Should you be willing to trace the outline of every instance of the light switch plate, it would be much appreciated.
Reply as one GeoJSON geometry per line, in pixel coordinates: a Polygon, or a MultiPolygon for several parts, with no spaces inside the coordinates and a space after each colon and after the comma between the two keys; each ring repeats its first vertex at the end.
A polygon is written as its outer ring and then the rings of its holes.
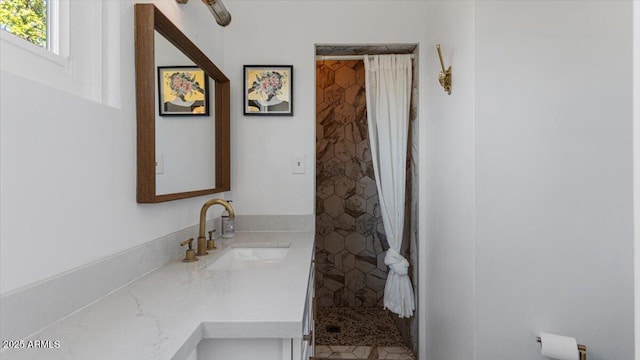
{"type": "Polygon", "coordinates": [[[164,163],[163,154],[159,153],[160,154],[156,154],[156,165],[155,170],[156,168],[156,174],[163,174],[164,172],[164,163]]]}
{"type": "Polygon", "coordinates": [[[305,174],[306,170],[306,155],[302,154],[293,154],[292,160],[292,173],[295,174],[305,174]]]}

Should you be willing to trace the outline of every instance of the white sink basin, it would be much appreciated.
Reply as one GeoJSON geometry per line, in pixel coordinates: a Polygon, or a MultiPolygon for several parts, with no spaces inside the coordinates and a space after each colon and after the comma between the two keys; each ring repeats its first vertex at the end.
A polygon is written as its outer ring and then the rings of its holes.
{"type": "Polygon", "coordinates": [[[256,244],[233,244],[222,252],[220,256],[207,266],[207,270],[238,270],[258,268],[266,266],[270,266],[282,262],[289,250],[290,243],[258,243],[256,244]]]}

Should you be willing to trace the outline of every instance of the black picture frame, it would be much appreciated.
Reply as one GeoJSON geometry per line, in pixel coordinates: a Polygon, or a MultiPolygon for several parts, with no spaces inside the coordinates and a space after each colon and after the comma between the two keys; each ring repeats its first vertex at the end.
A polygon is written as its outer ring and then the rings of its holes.
{"type": "Polygon", "coordinates": [[[293,65],[244,65],[243,70],[243,114],[250,116],[293,116],[293,65]]]}
{"type": "Polygon", "coordinates": [[[196,66],[180,66],[157,66],[157,72],[158,112],[159,116],[209,116],[210,112],[209,97],[209,79],[206,73],[200,68],[196,66]],[[175,80],[178,86],[173,86],[170,82],[175,80]]]}

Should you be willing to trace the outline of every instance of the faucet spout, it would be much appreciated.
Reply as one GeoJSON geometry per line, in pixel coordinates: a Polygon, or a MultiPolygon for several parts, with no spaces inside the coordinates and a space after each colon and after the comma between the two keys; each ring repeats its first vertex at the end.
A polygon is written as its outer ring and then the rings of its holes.
{"type": "Polygon", "coordinates": [[[209,254],[206,250],[205,225],[206,227],[206,216],[208,209],[212,206],[217,204],[223,206],[228,212],[231,219],[235,218],[235,214],[233,209],[229,202],[223,199],[213,199],[208,201],[202,206],[200,214],[199,225],[199,234],[197,242],[197,250],[196,255],[200,256],[209,254]]]}

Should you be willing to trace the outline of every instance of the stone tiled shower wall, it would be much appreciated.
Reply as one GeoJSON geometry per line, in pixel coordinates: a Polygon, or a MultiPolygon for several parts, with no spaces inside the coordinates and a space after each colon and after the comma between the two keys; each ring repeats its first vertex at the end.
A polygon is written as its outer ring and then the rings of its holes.
{"type": "MultiPolygon", "coordinates": [[[[316,286],[319,306],[368,306],[381,305],[387,268],[383,262],[385,251],[388,247],[380,215],[368,139],[364,84],[364,65],[362,61],[326,61],[317,63],[316,72],[317,90],[316,143],[317,147],[316,212],[317,263],[316,286]]],[[[417,219],[418,198],[417,183],[417,166],[416,161],[418,152],[417,135],[417,70],[414,66],[410,119],[409,149],[408,150],[405,225],[402,253],[410,262],[410,275],[416,296],[417,305],[418,278],[417,273],[418,234],[417,219]]],[[[396,319],[400,332],[416,354],[418,350],[417,308],[415,315],[408,319],[396,319]]]]}
{"type": "Polygon", "coordinates": [[[368,138],[364,83],[364,65],[362,61],[325,61],[317,63],[316,72],[317,89],[316,142],[316,247],[317,278],[316,293],[319,306],[373,306],[381,303],[388,269],[384,263],[384,252],[388,247],[382,223],[368,138]]]}
{"type": "MultiPolygon", "coordinates": [[[[320,306],[370,306],[381,304],[387,269],[383,262],[385,251],[388,247],[380,214],[368,136],[364,82],[364,65],[362,61],[326,61],[317,63],[316,71],[317,91],[316,141],[317,149],[316,235],[317,239],[318,279],[317,288],[320,306]]],[[[416,261],[415,226],[414,205],[418,197],[411,185],[415,144],[410,144],[407,177],[407,203],[403,253],[412,263],[412,274],[415,280],[416,261]]],[[[413,136],[417,111],[412,105],[411,118],[411,132],[413,136]]],[[[417,92],[414,85],[413,98],[417,92]]]]}

